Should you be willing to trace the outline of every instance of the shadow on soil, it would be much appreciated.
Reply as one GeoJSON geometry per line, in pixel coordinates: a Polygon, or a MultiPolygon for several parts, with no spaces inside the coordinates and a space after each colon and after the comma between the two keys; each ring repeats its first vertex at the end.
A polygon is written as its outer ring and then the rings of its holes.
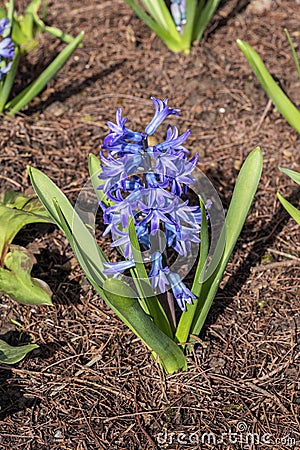
{"type": "MultiPolygon", "coordinates": [[[[218,298],[218,293],[217,295],[213,307],[210,312],[203,328],[202,333],[206,333],[207,328],[216,321],[217,317],[222,314],[228,306],[232,303],[232,299],[240,290],[247,280],[251,272],[251,268],[261,261],[261,259],[269,247],[271,247],[277,235],[281,232],[283,228],[289,220],[293,220],[281,205],[271,220],[272,221],[265,221],[262,225],[259,240],[255,241],[251,248],[247,257],[237,269],[230,277],[230,278],[222,290],[222,296],[218,298]]],[[[288,201],[297,206],[297,201],[299,201],[300,188],[297,188],[289,197],[285,197],[288,201]]],[[[247,233],[247,231],[243,231],[240,238],[242,240],[247,233]]]]}
{"type": "Polygon", "coordinates": [[[4,420],[5,418],[14,414],[27,408],[31,408],[40,401],[38,398],[25,396],[22,387],[18,385],[16,380],[13,378],[13,374],[11,370],[0,369],[0,420],[4,420]]]}
{"type": "Polygon", "coordinates": [[[26,115],[30,116],[39,112],[40,112],[48,107],[57,100],[62,103],[67,99],[77,94],[94,83],[106,77],[117,70],[122,66],[126,59],[117,63],[86,78],[79,82],[74,82],[70,85],[60,90],[55,90],[55,92],[49,96],[47,100],[41,103],[37,106],[29,107],[25,112],[26,115]]]}
{"type": "MultiPolygon", "coordinates": [[[[32,408],[39,404],[41,400],[35,396],[28,396],[22,388],[22,384],[19,380],[18,374],[14,373],[12,366],[5,365],[3,364],[0,368],[0,421],[14,414],[27,408],[32,408]]],[[[67,342],[55,342],[45,345],[41,345],[30,353],[30,357],[32,360],[36,358],[46,360],[51,358],[62,347],[67,346],[67,342]]],[[[12,330],[0,335],[0,338],[9,344],[15,346],[22,344],[30,343],[30,336],[25,333],[20,334],[19,332],[12,330]]]]}

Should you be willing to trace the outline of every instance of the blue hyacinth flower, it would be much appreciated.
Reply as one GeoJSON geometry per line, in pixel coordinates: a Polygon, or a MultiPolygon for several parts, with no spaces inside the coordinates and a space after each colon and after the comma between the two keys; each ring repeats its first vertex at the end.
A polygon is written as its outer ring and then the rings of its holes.
{"type": "Polygon", "coordinates": [[[14,44],[11,37],[4,37],[6,31],[10,28],[10,24],[8,19],[4,18],[0,20],[0,34],[3,38],[0,42],[0,81],[4,75],[6,75],[10,71],[15,52],[14,44]]]}
{"type": "Polygon", "coordinates": [[[127,119],[123,118],[121,107],[116,112],[116,123],[108,122],[109,132],[105,138],[102,147],[106,154],[100,153],[102,172],[99,177],[102,182],[99,187],[113,204],[109,207],[100,202],[106,227],[103,237],[111,232],[112,240],[111,248],[120,248],[126,261],[118,263],[105,263],[105,274],[116,276],[134,264],[129,234],[129,222],[133,220],[138,241],[142,251],[145,251],[145,264],[152,263],[147,275],[155,292],[164,293],[171,284],[174,297],[183,312],[187,303],[191,303],[195,297],[168,264],[164,265],[165,249],[172,249],[178,256],[187,257],[191,252],[192,246],[200,243],[201,215],[200,206],[191,206],[188,200],[183,201],[181,197],[195,181],[192,174],[198,162],[198,154],[188,160],[189,151],[183,145],[190,133],[189,129],[180,136],[177,127],[167,126],[165,141],[152,146],[148,146],[148,138],[166,118],[172,115],[180,115],[179,109],[169,107],[167,97],[163,100],[151,97],[155,110],[154,116],[143,132],[136,132],[126,127],[127,119]]]}

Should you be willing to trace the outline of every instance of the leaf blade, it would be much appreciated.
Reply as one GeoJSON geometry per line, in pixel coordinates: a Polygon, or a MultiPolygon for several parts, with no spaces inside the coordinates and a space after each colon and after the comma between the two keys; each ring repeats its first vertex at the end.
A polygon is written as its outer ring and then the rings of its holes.
{"type": "Polygon", "coordinates": [[[275,81],[268,71],[262,60],[255,50],[247,43],[241,40],[237,40],[237,44],[240,49],[248,61],[253,71],[259,80],[266,93],[280,112],[294,129],[300,134],[300,113],[295,106],[285,94],[275,81]]]}
{"type": "Polygon", "coordinates": [[[9,110],[10,114],[14,114],[19,111],[25,106],[44,89],[47,84],[55,75],[61,68],[66,62],[81,42],[83,38],[83,31],[75,38],[72,43],[68,44],[54,60],[44,71],[41,75],[19,94],[10,102],[6,105],[5,110],[9,110]]]}
{"type": "Polygon", "coordinates": [[[160,330],[154,323],[150,317],[146,315],[135,296],[135,292],[128,286],[116,279],[112,278],[105,281],[103,288],[106,295],[114,306],[126,319],[131,330],[140,337],[147,347],[159,355],[160,361],[167,373],[173,373],[181,369],[186,371],[187,365],[184,355],[179,346],[160,330]],[[119,296],[116,292],[122,293],[119,296]]]}
{"type": "MultiPolygon", "coordinates": [[[[219,286],[221,280],[229,259],[242,229],[259,183],[262,170],[262,154],[260,148],[256,147],[247,157],[242,167],[238,176],[229,207],[225,222],[226,238],[224,251],[218,267],[210,278],[204,282],[200,295],[203,303],[203,307],[199,314],[195,319],[191,328],[191,333],[195,335],[199,335],[209,311],[219,286]]],[[[225,237],[221,235],[221,240],[225,237]]]]}
{"type": "Polygon", "coordinates": [[[277,193],[277,196],[282,205],[294,220],[300,225],[300,211],[287,200],[283,197],[281,195],[278,191],[277,193]]]}
{"type": "Polygon", "coordinates": [[[0,363],[3,364],[7,364],[11,365],[16,363],[20,361],[31,351],[35,349],[39,348],[39,346],[35,344],[29,344],[17,347],[15,347],[11,346],[4,341],[0,339],[0,363]]]}

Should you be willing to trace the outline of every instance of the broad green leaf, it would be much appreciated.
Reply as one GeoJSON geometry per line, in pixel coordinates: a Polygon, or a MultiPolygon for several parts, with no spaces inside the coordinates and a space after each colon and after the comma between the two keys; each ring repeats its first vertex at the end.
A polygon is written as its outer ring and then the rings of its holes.
{"type": "Polygon", "coordinates": [[[77,257],[76,252],[80,250],[89,258],[91,266],[95,269],[98,275],[103,281],[106,277],[102,274],[103,266],[102,262],[107,260],[94,238],[80,218],[67,198],[57,186],[47,176],[37,169],[28,166],[29,175],[36,193],[53,220],[62,231],[66,233],[71,245],[77,257]]]}
{"type": "Polygon", "coordinates": [[[35,344],[29,344],[16,347],[12,346],[11,346],[4,341],[0,339],[0,364],[14,364],[20,361],[31,351],[37,348],[39,348],[39,346],[35,344]]]}
{"type": "Polygon", "coordinates": [[[300,211],[295,207],[288,201],[283,197],[281,196],[279,192],[277,192],[277,196],[283,206],[293,219],[300,225],[300,211]]]}
{"type": "Polygon", "coordinates": [[[292,170],[290,169],[279,167],[280,170],[287,175],[295,182],[299,185],[300,185],[300,173],[292,170]]]}
{"type": "MultiPolygon", "coordinates": [[[[64,213],[58,204],[54,199],[53,204],[56,210],[56,212],[59,218],[60,226],[62,230],[65,234],[68,239],[71,246],[77,258],[79,263],[85,274],[90,283],[103,299],[106,303],[127,326],[130,327],[126,319],[114,306],[110,301],[105,294],[103,290],[103,282],[105,278],[104,274],[98,269],[99,260],[95,258],[90,256],[93,252],[89,252],[89,245],[83,247],[79,245],[73,232],[69,225],[64,213]]],[[[101,263],[100,263],[102,268],[102,261],[101,263]]]]}
{"type": "Polygon", "coordinates": [[[186,360],[183,353],[177,344],[173,341],[158,328],[150,317],[146,315],[135,296],[135,292],[127,285],[119,280],[112,278],[105,281],[103,288],[106,296],[118,311],[126,318],[128,325],[132,331],[140,337],[147,347],[158,355],[159,361],[162,365],[167,373],[173,373],[181,369],[186,371],[187,367],[186,360]]]}
{"type": "Polygon", "coordinates": [[[38,305],[52,305],[51,297],[52,293],[48,285],[39,279],[33,278],[30,275],[33,265],[36,261],[33,255],[25,248],[15,245],[10,245],[10,250],[6,255],[4,259],[4,267],[0,267],[0,291],[1,291],[9,295],[18,302],[23,304],[38,305]]]}
{"type": "Polygon", "coordinates": [[[27,197],[22,194],[11,191],[6,191],[0,198],[0,266],[2,265],[9,245],[22,227],[28,224],[42,222],[46,223],[51,221],[46,212],[38,200],[31,197],[27,197]]]}
{"type": "MultiPolygon", "coordinates": [[[[196,335],[200,333],[217,291],[227,264],[243,226],[258,186],[262,170],[262,153],[258,146],[249,154],[241,169],[237,179],[226,218],[225,228],[226,230],[226,241],[223,255],[217,268],[211,277],[204,282],[201,290],[199,302],[204,304],[201,310],[195,317],[191,329],[191,334],[196,335]]],[[[224,234],[221,233],[220,241],[224,240],[224,234]]]]}
{"type": "Polygon", "coordinates": [[[250,45],[241,40],[236,40],[239,47],[248,61],[253,71],[259,80],[266,93],[280,112],[294,129],[300,134],[300,113],[294,105],[277,84],[268,71],[260,57],[250,45]]]}
{"type": "Polygon", "coordinates": [[[49,220],[49,217],[45,209],[37,197],[33,195],[29,196],[26,196],[19,192],[17,192],[7,189],[0,197],[0,205],[5,206],[8,208],[20,210],[24,211],[24,212],[38,215],[39,217],[41,216],[49,220]]]}
{"type": "Polygon", "coordinates": [[[45,88],[47,84],[55,75],[61,68],[66,62],[81,42],[83,38],[83,31],[65,48],[61,52],[55,59],[34,82],[27,88],[18,95],[10,102],[6,105],[6,109],[12,114],[14,114],[19,111],[25,106],[45,88]]]}
{"type": "MultiPolygon", "coordinates": [[[[20,26],[25,37],[26,36],[29,42],[34,40],[35,33],[34,28],[35,28],[33,18],[33,14],[30,12],[25,12],[24,18],[23,19],[20,23],[20,26]]],[[[26,41],[25,46],[27,43],[26,41]]]]}

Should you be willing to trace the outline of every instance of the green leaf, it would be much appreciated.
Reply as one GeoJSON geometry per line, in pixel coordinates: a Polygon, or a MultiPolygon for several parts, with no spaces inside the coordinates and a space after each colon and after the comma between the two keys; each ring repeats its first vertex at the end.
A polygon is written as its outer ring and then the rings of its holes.
{"type": "Polygon", "coordinates": [[[22,21],[19,21],[19,18],[15,18],[13,22],[12,30],[11,35],[14,42],[19,48],[20,53],[23,54],[32,50],[38,43],[38,41],[30,38],[25,32],[25,30],[22,25],[23,25],[22,21]]]}
{"type": "Polygon", "coordinates": [[[5,109],[8,110],[12,115],[19,111],[25,106],[45,88],[47,84],[55,75],[61,68],[66,62],[81,42],[83,38],[83,31],[65,48],[62,51],[48,67],[44,71],[32,84],[19,94],[10,102],[7,104],[5,109]]]}
{"type": "Polygon", "coordinates": [[[186,5],[186,24],[184,25],[183,32],[181,36],[182,48],[183,52],[188,53],[189,53],[193,36],[193,31],[196,9],[196,0],[187,0],[186,5]]]}
{"type": "Polygon", "coordinates": [[[150,317],[146,315],[139,303],[134,292],[129,286],[117,279],[112,278],[106,280],[103,286],[104,291],[106,296],[117,310],[126,318],[127,323],[131,330],[141,338],[147,347],[158,355],[159,361],[162,365],[167,373],[173,373],[181,369],[186,371],[187,367],[186,360],[183,353],[177,344],[173,341],[158,328],[156,326],[150,317]]]}
{"type": "MultiPolygon", "coordinates": [[[[204,305],[201,310],[195,317],[191,329],[192,335],[198,335],[202,328],[220,284],[224,272],[237,240],[239,236],[256,192],[261,175],[262,169],[262,153],[258,146],[249,154],[240,171],[236,183],[228,211],[225,224],[226,238],[224,253],[217,268],[207,281],[204,282],[200,293],[200,297],[198,301],[204,305]]],[[[222,242],[224,238],[224,231],[220,237],[219,242],[222,242]]],[[[215,253],[219,252],[217,247],[215,253]]]]}
{"type": "Polygon", "coordinates": [[[181,39],[179,33],[177,32],[178,36],[176,39],[172,36],[161,26],[154,20],[137,4],[135,0],[125,0],[127,3],[133,10],[136,14],[148,27],[154,31],[157,35],[167,46],[171,50],[175,52],[181,51],[182,45],[181,39]]]}
{"type": "Polygon", "coordinates": [[[29,352],[37,348],[39,348],[39,346],[35,344],[29,344],[17,347],[15,347],[11,346],[4,341],[0,339],[0,363],[3,364],[14,364],[18,362],[24,358],[29,352]]]}
{"type": "Polygon", "coordinates": [[[287,175],[295,182],[299,185],[300,185],[300,173],[292,170],[290,169],[279,167],[280,170],[287,175]]]}
{"type": "Polygon", "coordinates": [[[215,12],[221,0],[208,0],[204,6],[201,5],[201,1],[199,4],[195,15],[194,22],[193,39],[200,43],[204,32],[208,24],[215,12]]]}
{"type": "Polygon", "coordinates": [[[300,211],[295,207],[288,201],[283,197],[281,196],[279,192],[277,192],[277,196],[283,206],[293,219],[300,225],[300,211]]]}
{"type": "Polygon", "coordinates": [[[38,12],[33,12],[32,14],[34,23],[38,26],[40,32],[47,32],[53,36],[68,44],[73,42],[74,37],[70,35],[55,27],[51,26],[47,26],[40,18],[37,13],[38,12]]]}
{"type": "Polygon", "coordinates": [[[111,200],[109,200],[102,190],[98,189],[98,187],[105,184],[105,180],[101,180],[100,181],[99,176],[102,172],[102,171],[99,158],[94,155],[95,154],[90,154],[89,157],[88,161],[89,173],[91,181],[93,187],[98,200],[102,202],[105,206],[111,206],[116,203],[111,200]]]}
{"type": "Polygon", "coordinates": [[[7,14],[6,13],[5,9],[0,7],[0,19],[5,18],[7,14]]]}
{"type": "Polygon", "coordinates": [[[102,262],[107,260],[104,254],[97,244],[93,236],[89,231],[67,198],[57,186],[47,176],[37,169],[28,166],[29,176],[36,193],[52,219],[62,231],[66,234],[77,257],[78,256],[76,252],[81,251],[88,257],[91,266],[96,272],[98,277],[103,281],[106,277],[102,274],[103,266],[102,262]]]}
{"type": "Polygon", "coordinates": [[[288,40],[292,53],[292,54],[297,71],[299,78],[300,76],[300,68],[299,61],[297,57],[296,51],[290,36],[288,30],[285,28],[284,30],[286,34],[288,40]]]}
{"type": "Polygon", "coordinates": [[[9,295],[18,302],[23,304],[38,305],[52,305],[51,297],[52,293],[48,285],[39,279],[33,278],[30,275],[33,265],[36,261],[33,255],[29,251],[22,247],[15,245],[10,245],[10,250],[6,255],[4,259],[4,267],[0,267],[0,291],[1,291],[9,295]]]}
{"type": "Polygon", "coordinates": [[[7,5],[7,17],[10,23],[13,23],[14,9],[14,0],[10,0],[8,4],[7,5]]]}
{"type": "Polygon", "coordinates": [[[34,16],[38,14],[37,13],[39,9],[41,4],[41,0],[32,0],[25,10],[24,18],[21,22],[21,26],[23,33],[27,36],[29,41],[34,39],[36,33],[36,29],[34,20],[34,16]]]}
{"type": "MultiPolygon", "coordinates": [[[[53,200],[53,204],[56,210],[57,215],[58,215],[61,228],[64,232],[77,258],[80,265],[89,281],[96,291],[97,291],[107,304],[126,325],[129,326],[129,324],[124,316],[113,305],[106,296],[103,290],[103,282],[107,277],[98,269],[100,263],[102,268],[102,260],[101,262],[93,256],[94,251],[90,251],[91,242],[87,242],[87,246],[80,246],[76,238],[78,234],[73,232],[64,213],[61,208],[55,200],[53,200]]],[[[95,246],[100,250],[97,245],[95,239],[94,242],[95,246]]],[[[87,229],[85,230],[89,233],[87,229]]]]}
{"type": "Polygon", "coordinates": [[[148,11],[157,23],[168,32],[168,34],[174,38],[175,40],[179,40],[180,38],[179,34],[177,30],[170,12],[166,5],[164,0],[140,0],[144,5],[148,11]]]}
{"type": "Polygon", "coordinates": [[[22,194],[11,191],[8,191],[0,197],[0,266],[3,266],[3,262],[9,245],[22,227],[28,224],[42,222],[46,223],[51,221],[46,212],[38,200],[31,197],[27,197],[22,194]]]}
{"type": "MultiPolygon", "coordinates": [[[[45,25],[43,30],[41,30],[47,32],[51,35],[55,37],[68,44],[73,42],[74,38],[74,37],[53,26],[49,26],[45,25]]],[[[82,47],[82,43],[81,42],[78,46],[78,47],[82,47]]]]}
{"type": "Polygon", "coordinates": [[[237,43],[239,47],[248,61],[253,71],[259,80],[266,93],[280,112],[294,129],[300,134],[300,113],[294,105],[277,84],[268,71],[260,57],[250,45],[243,41],[237,39],[237,43]]]}
{"type": "Polygon", "coordinates": [[[28,13],[33,13],[37,14],[38,11],[41,5],[41,0],[32,0],[28,6],[27,7],[25,12],[28,13]]]}
{"type": "Polygon", "coordinates": [[[15,48],[15,52],[13,61],[10,70],[6,76],[5,79],[4,83],[0,90],[0,114],[4,111],[6,104],[9,98],[10,94],[13,84],[18,68],[20,60],[20,51],[17,45],[15,48]]]}
{"type": "Polygon", "coordinates": [[[0,197],[0,205],[5,206],[8,208],[20,210],[24,212],[34,214],[43,217],[49,221],[49,216],[46,210],[41,203],[37,197],[33,195],[29,196],[26,196],[19,192],[17,192],[7,189],[0,197]]]}

